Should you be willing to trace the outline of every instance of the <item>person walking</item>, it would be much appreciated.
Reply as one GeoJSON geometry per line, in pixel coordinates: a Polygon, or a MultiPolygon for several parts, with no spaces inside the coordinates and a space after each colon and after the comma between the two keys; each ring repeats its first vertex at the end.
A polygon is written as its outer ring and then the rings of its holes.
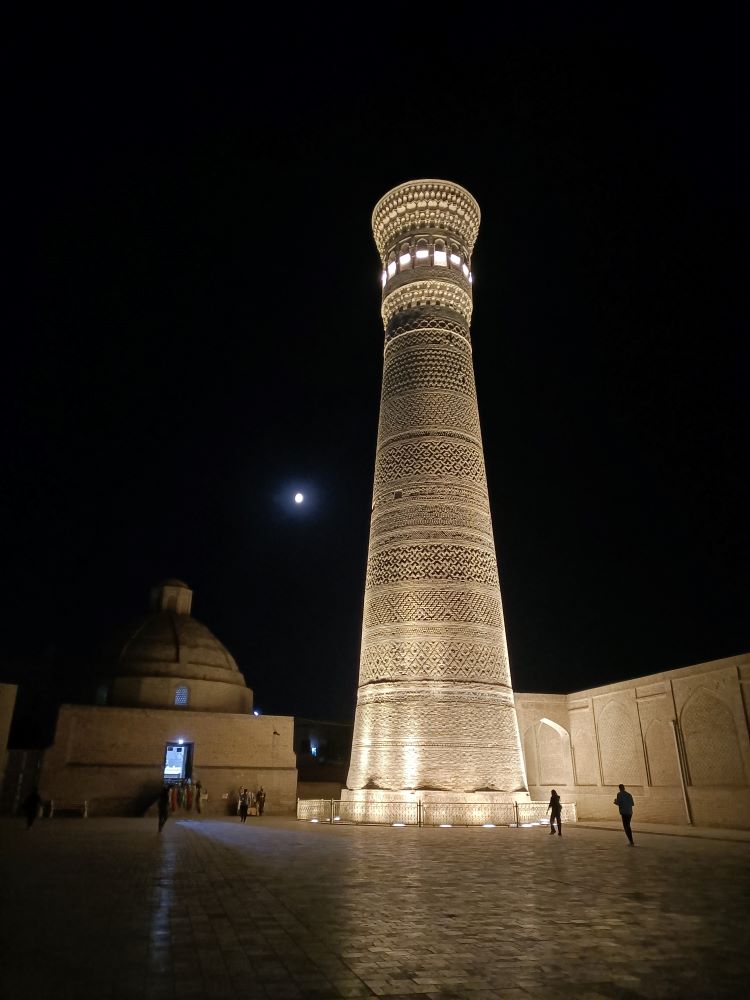
{"type": "Polygon", "coordinates": [[[632,795],[626,791],[624,784],[620,784],[618,793],[613,803],[618,806],[623,826],[630,846],[634,846],[633,833],[632,835],[631,824],[634,802],[632,795]]]}
{"type": "Polygon", "coordinates": [[[547,809],[550,813],[550,835],[555,835],[555,824],[557,821],[557,830],[558,836],[562,836],[561,809],[562,811],[561,801],[560,797],[556,790],[552,789],[549,803],[547,809]]]}
{"type": "Polygon", "coordinates": [[[24,799],[24,810],[27,822],[27,829],[30,829],[38,816],[42,800],[38,790],[35,786],[24,799]]]}
{"type": "Polygon", "coordinates": [[[266,793],[261,785],[256,793],[256,800],[257,806],[258,816],[262,816],[264,811],[266,793]]]}
{"type": "Polygon", "coordinates": [[[239,807],[240,819],[241,823],[245,824],[248,812],[248,794],[247,789],[243,789],[240,799],[239,807]]]}
{"type": "Polygon", "coordinates": [[[168,818],[170,810],[170,790],[167,785],[163,785],[158,800],[158,813],[159,821],[158,830],[160,834],[168,818]]]}

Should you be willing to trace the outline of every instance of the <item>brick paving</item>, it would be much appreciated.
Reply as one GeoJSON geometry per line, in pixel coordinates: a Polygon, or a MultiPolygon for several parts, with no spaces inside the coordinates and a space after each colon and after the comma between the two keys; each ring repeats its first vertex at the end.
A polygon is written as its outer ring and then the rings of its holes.
{"type": "Polygon", "coordinates": [[[543,830],[328,827],[266,817],[241,825],[236,820],[170,820],[160,837],[154,819],[40,819],[30,831],[18,820],[0,821],[1,926],[0,994],[4,999],[97,998],[266,998],[284,1000],[373,996],[521,1000],[553,997],[574,1000],[740,997],[750,977],[747,936],[750,845],[636,833],[636,849],[610,831],[568,827],[560,839],[543,830]]]}

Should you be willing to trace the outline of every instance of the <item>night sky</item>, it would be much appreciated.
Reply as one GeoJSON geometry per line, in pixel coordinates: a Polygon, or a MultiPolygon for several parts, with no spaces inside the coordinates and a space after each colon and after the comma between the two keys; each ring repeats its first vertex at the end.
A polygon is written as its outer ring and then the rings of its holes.
{"type": "Polygon", "coordinates": [[[447,178],[466,186],[481,205],[482,222],[473,260],[475,372],[514,686],[517,691],[566,692],[750,650],[746,198],[748,84],[741,28],[716,6],[710,19],[688,21],[683,7],[629,6],[618,14],[501,15],[496,26],[465,13],[405,15],[382,6],[367,13],[368,25],[256,13],[242,21],[230,10],[92,19],[73,13],[12,23],[5,32],[3,414],[1,680],[21,683],[26,705],[84,696],[98,646],[113,628],[145,612],[151,584],[173,575],[194,589],[193,611],[233,652],[263,711],[345,721],[354,713],[382,361],[379,262],[369,227],[373,204],[393,185],[419,177],[447,178]]]}

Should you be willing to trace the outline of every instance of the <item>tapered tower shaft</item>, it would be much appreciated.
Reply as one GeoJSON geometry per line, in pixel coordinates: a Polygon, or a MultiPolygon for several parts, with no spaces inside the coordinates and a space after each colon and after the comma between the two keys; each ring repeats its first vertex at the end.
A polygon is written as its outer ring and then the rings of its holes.
{"type": "Polygon", "coordinates": [[[376,204],[371,222],[383,266],[382,315],[385,331],[384,364],[364,608],[358,695],[348,789],[364,798],[428,789],[464,799],[479,792],[515,797],[527,791],[511,683],[475,387],[470,334],[472,303],[471,257],[481,216],[474,197],[457,184],[439,180],[416,180],[392,189],[376,204]]]}

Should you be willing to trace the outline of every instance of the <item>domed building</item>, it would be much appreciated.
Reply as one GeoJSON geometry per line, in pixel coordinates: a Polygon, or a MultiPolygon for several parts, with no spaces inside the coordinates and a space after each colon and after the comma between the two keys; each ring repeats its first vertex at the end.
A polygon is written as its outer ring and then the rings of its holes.
{"type": "Polygon", "coordinates": [[[59,809],[80,809],[90,815],[140,815],[153,804],[164,782],[200,791],[187,797],[194,808],[215,815],[235,812],[238,788],[265,789],[267,813],[291,813],[295,807],[297,774],[293,742],[293,717],[253,714],[253,694],[232,655],[207,627],[192,617],[192,590],[180,580],[168,579],[152,589],[149,613],[114,636],[101,653],[96,705],[63,705],[59,712],[53,746],[45,752],[40,782],[41,794],[59,809]]]}
{"type": "Polygon", "coordinates": [[[97,700],[101,703],[125,707],[171,708],[177,707],[192,711],[248,714],[252,710],[253,696],[233,657],[208,628],[191,616],[192,592],[185,583],[170,578],[151,590],[151,612],[118,634],[104,652],[103,668],[108,676],[100,686],[97,700]]]}

